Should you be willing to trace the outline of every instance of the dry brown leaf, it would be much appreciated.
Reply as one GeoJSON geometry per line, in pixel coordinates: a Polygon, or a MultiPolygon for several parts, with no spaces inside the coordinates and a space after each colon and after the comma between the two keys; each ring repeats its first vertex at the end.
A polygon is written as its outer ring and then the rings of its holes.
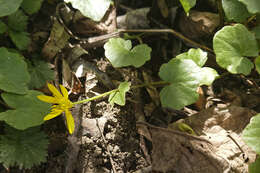
{"type": "Polygon", "coordinates": [[[45,44],[42,50],[42,55],[48,59],[50,60],[50,59],[54,58],[57,53],[62,49],[64,48],[67,43],[68,39],[70,38],[69,34],[65,31],[64,27],[57,21],[59,20],[54,19],[54,21],[51,32],[50,36],[48,40],[45,44]]]}
{"type": "Polygon", "coordinates": [[[235,170],[235,172],[248,172],[248,163],[254,162],[256,157],[256,153],[247,146],[241,138],[241,134],[243,130],[249,122],[251,117],[257,113],[249,109],[237,106],[230,106],[228,107],[214,107],[204,110],[199,113],[195,114],[188,118],[183,121],[187,124],[199,135],[205,137],[213,144],[216,149],[216,153],[229,161],[232,170],[235,170]]]}
{"type": "Polygon", "coordinates": [[[219,18],[218,14],[207,12],[202,12],[191,10],[189,16],[187,17],[185,13],[182,14],[180,19],[179,22],[179,27],[182,33],[186,36],[190,38],[194,39],[211,35],[219,25],[219,18]]]}
{"type": "Polygon", "coordinates": [[[139,126],[147,126],[151,134],[153,147],[152,154],[152,167],[153,171],[158,171],[163,172],[172,171],[178,173],[221,173],[229,171],[229,165],[228,161],[223,158],[215,153],[215,149],[213,145],[209,142],[203,138],[193,136],[180,132],[163,128],[158,127],[144,123],[139,124],[139,126]]]}

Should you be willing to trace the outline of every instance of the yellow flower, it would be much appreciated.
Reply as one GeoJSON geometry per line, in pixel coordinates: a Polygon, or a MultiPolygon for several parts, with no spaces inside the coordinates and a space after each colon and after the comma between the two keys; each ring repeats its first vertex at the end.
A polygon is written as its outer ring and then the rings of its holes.
{"type": "Polygon", "coordinates": [[[68,92],[64,86],[60,85],[61,93],[56,89],[54,85],[50,84],[48,84],[48,87],[49,89],[52,93],[54,97],[50,96],[42,95],[37,96],[40,100],[45,102],[54,104],[52,107],[51,113],[47,114],[44,118],[45,121],[56,117],[62,113],[65,112],[66,120],[67,127],[70,134],[72,134],[74,130],[75,126],[74,120],[72,115],[69,109],[72,107],[73,107],[73,103],[68,99],[68,92]]]}

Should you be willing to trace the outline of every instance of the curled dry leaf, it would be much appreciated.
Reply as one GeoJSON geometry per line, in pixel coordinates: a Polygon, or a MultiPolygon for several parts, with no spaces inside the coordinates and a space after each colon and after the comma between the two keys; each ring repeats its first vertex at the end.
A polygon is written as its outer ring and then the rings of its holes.
{"type": "Polygon", "coordinates": [[[217,149],[215,153],[228,160],[231,166],[231,169],[237,172],[248,172],[248,163],[254,162],[256,158],[256,153],[245,144],[241,137],[241,134],[243,130],[249,122],[251,117],[257,113],[249,109],[237,106],[230,106],[228,107],[213,107],[204,110],[185,119],[184,123],[188,124],[195,132],[197,134],[208,139],[212,143],[216,149],[217,149]],[[236,146],[235,142],[238,144],[236,146]]]}
{"type": "Polygon", "coordinates": [[[241,133],[250,120],[250,118],[256,114],[254,111],[246,108],[235,106],[231,106],[227,107],[213,107],[204,110],[185,119],[183,122],[191,127],[198,136],[193,136],[174,130],[167,129],[154,126],[144,123],[136,124],[139,126],[147,126],[151,135],[153,147],[152,154],[152,166],[154,171],[163,171],[161,172],[173,171],[179,173],[201,173],[203,172],[220,173],[232,171],[241,173],[244,172],[248,172],[248,164],[255,161],[256,157],[256,153],[245,144],[241,137],[241,133]]]}
{"type": "Polygon", "coordinates": [[[206,172],[215,173],[220,173],[227,172],[230,167],[228,161],[215,153],[217,151],[212,144],[208,141],[203,138],[189,135],[181,132],[158,127],[144,123],[139,123],[138,126],[147,126],[151,134],[153,147],[152,154],[152,167],[153,171],[159,171],[163,172],[172,171],[178,173],[202,173],[206,172]]]}

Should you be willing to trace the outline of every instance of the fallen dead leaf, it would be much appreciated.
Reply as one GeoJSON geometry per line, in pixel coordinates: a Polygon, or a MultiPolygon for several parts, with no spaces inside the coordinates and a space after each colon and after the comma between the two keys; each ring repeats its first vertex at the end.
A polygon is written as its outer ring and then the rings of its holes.
{"type": "Polygon", "coordinates": [[[228,161],[217,154],[216,153],[216,149],[210,142],[203,138],[189,135],[181,132],[158,127],[144,123],[139,123],[138,126],[146,126],[149,130],[151,134],[152,138],[152,143],[153,147],[152,152],[152,167],[153,171],[158,171],[163,172],[172,171],[178,173],[218,173],[229,172],[230,168],[228,161]]]}
{"type": "Polygon", "coordinates": [[[247,108],[236,106],[225,106],[223,107],[211,107],[191,116],[191,117],[184,119],[184,123],[188,124],[197,134],[208,139],[212,143],[216,149],[216,153],[229,161],[232,170],[236,172],[248,172],[248,163],[254,162],[256,158],[256,153],[245,144],[241,137],[241,134],[243,130],[249,122],[250,118],[257,113],[247,108]]]}

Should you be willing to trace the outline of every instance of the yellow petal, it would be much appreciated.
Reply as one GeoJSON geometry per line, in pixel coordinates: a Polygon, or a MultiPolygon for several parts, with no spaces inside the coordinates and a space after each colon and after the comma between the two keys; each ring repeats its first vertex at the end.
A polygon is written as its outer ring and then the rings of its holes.
{"type": "Polygon", "coordinates": [[[45,122],[47,120],[49,120],[56,117],[62,113],[63,111],[64,110],[56,109],[52,109],[52,112],[46,115],[44,118],[45,122]]]}
{"type": "Polygon", "coordinates": [[[63,95],[67,100],[68,98],[68,92],[66,88],[62,85],[60,85],[60,88],[63,95]]]}
{"type": "Polygon", "coordinates": [[[54,85],[48,83],[48,87],[51,92],[52,92],[54,96],[58,98],[62,98],[63,97],[59,91],[58,91],[54,85]]]}
{"type": "Polygon", "coordinates": [[[36,97],[38,98],[38,99],[44,102],[51,103],[58,103],[57,99],[54,97],[44,95],[40,95],[36,97]]]}
{"type": "Polygon", "coordinates": [[[67,109],[66,111],[65,109],[65,114],[66,118],[67,126],[69,133],[72,134],[74,132],[75,126],[74,120],[72,115],[70,111],[67,109]]]}

